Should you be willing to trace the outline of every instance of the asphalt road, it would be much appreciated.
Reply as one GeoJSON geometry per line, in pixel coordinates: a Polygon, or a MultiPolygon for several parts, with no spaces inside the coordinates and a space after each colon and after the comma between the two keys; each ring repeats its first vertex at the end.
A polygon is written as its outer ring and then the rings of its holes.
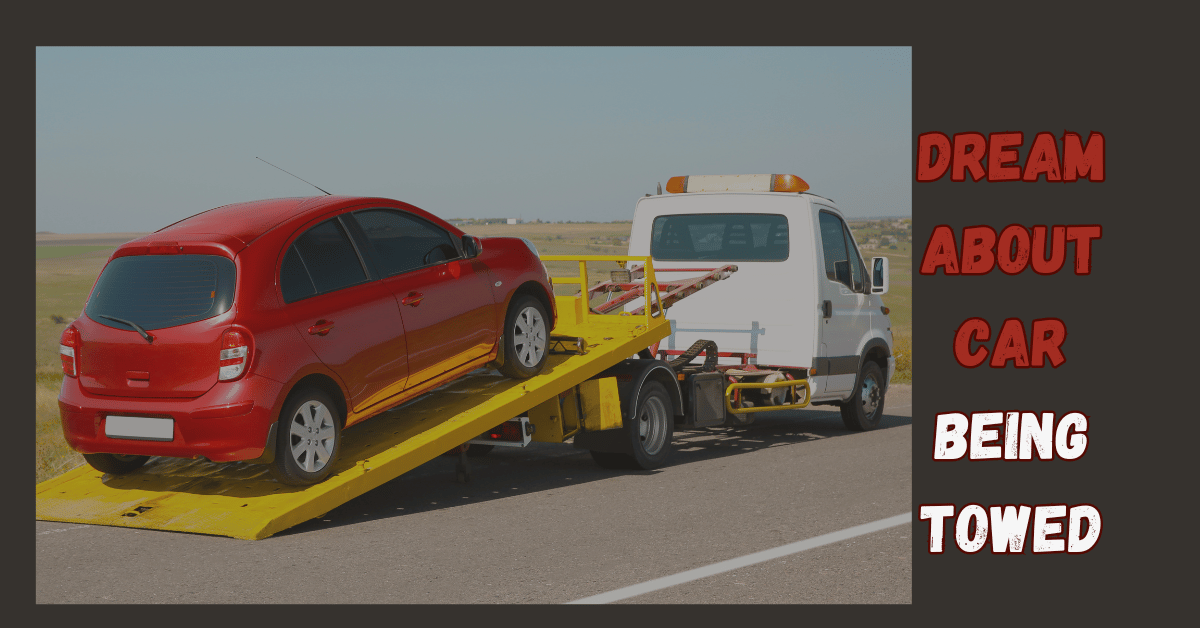
{"type": "MultiPolygon", "coordinates": [[[[42,603],[564,603],[909,512],[912,508],[911,385],[894,385],[889,392],[882,427],[866,434],[846,432],[835,409],[763,414],[752,427],[677,433],[672,464],[654,472],[603,470],[585,452],[566,445],[535,444],[523,450],[499,450],[473,461],[473,481],[466,485],[454,483],[455,457],[439,458],[318,518],[261,541],[242,541],[223,537],[36,521],[36,602],[42,603]]],[[[912,527],[909,523],[630,598],[619,603],[912,603],[912,527]]]]}

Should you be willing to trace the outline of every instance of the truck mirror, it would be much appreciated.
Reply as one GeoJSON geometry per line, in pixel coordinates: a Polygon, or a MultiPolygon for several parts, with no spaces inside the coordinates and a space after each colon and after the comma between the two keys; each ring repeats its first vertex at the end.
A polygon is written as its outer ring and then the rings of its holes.
{"type": "Polygon", "coordinates": [[[882,294],[888,293],[889,279],[889,265],[888,258],[884,257],[874,257],[872,264],[872,275],[871,294],[882,294]]]}

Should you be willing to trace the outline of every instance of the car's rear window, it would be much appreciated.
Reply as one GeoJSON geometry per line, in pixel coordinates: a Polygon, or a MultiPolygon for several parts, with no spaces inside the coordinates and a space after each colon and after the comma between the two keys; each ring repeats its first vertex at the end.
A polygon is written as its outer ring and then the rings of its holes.
{"type": "Polygon", "coordinates": [[[233,303],[236,270],[232,260],[221,256],[193,255],[141,255],[120,257],[111,261],[98,279],[85,310],[90,318],[104,325],[125,329],[130,328],[105,316],[129,320],[148,330],[177,326],[210,318],[228,311],[233,303]]]}
{"type": "Polygon", "coordinates": [[[786,216],[771,214],[740,214],[703,214],[665,215],[655,218],[652,227],[651,254],[655,260],[676,261],[709,260],[734,261],[783,261],[789,257],[789,235],[788,222],[786,216]]]}

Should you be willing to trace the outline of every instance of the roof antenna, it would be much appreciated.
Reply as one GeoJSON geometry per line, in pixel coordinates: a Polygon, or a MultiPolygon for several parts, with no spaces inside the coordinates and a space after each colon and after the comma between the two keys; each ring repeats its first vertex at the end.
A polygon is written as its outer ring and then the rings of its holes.
{"type": "Polygon", "coordinates": [[[255,158],[290,175],[310,185],[319,190],[327,195],[331,195],[330,193],[323,189],[283,169],[257,157],[255,158]]]}
{"type": "Polygon", "coordinates": [[[662,186],[660,181],[658,184],[657,193],[658,195],[662,195],[662,186]]]}

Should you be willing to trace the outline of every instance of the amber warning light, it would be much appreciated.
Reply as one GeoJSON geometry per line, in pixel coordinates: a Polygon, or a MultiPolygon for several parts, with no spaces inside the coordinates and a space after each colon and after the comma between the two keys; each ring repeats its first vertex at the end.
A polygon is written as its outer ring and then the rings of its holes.
{"type": "Polygon", "coordinates": [[[809,190],[810,186],[800,177],[789,174],[758,174],[756,175],[714,175],[676,176],[669,179],[666,190],[671,193],[722,192],[776,192],[799,193],[809,190]]]}

